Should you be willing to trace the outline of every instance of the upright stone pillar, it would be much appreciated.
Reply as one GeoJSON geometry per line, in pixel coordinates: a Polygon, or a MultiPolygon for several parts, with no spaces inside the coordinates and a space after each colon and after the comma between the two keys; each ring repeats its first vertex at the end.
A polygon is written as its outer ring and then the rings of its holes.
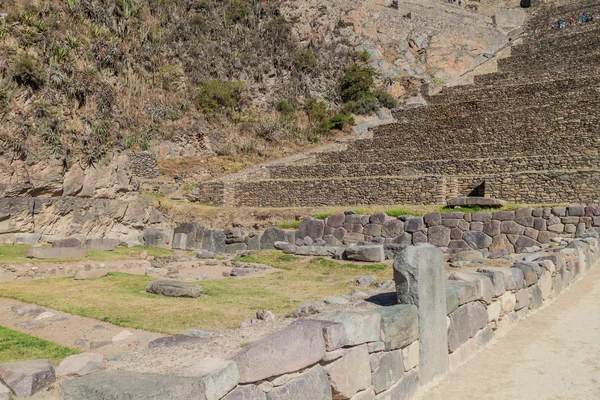
{"type": "Polygon", "coordinates": [[[419,358],[419,379],[422,386],[434,381],[448,371],[448,345],[446,303],[445,280],[443,254],[440,249],[428,244],[420,244],[415,246],[409,246],[396,257],[394,263],[394,276],[399,304],[414,304],[418,307],[420,353],[419,358]]]}

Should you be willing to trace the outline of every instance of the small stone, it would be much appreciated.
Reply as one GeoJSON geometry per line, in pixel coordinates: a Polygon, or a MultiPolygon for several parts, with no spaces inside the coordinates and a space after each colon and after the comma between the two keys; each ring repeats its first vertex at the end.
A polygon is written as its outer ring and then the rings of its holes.
{"type": "Polygon", "coordinates": [[[104,357],[100,354],[94,353],[85,353],[66,357],[59,365],[56,371],[58,376],[68,376],[73,375],[82,376],[101,370],[103,366],[104,357]]]}
{"type": "Polygon", "coordinates": [[[123,330],[112,338],[112,342],[116,342],[120,341],[125,340],[134,334],[127,330],[123,330]]]}

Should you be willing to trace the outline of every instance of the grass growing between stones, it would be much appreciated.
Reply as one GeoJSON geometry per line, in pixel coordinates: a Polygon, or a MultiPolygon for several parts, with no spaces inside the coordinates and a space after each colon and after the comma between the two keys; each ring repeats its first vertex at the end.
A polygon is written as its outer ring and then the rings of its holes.
{"type": "Polygon", "coordinates": [[[0,363],[26,360],[47,358],[56,363],[69,356],[81,353],[78,350],[66,347],[13,330],[0,326],[0,363]]]}
{"type": "Polygon", "coordinates": [[[328,296],[344,294],[353,289],[351,281],[359,275],[375,275],[379,280],[392,279],[392,266],[383,264],[361,264],[340,262],[321,258],[301,258],[272,251],[262,251],[244,260],[271,264],[280,270],[271,274],[243,279],[234,278],[199,282],[205,289],[205,295],[196,299],[172,298],[152,295],[145,292],[146,285],[154,279],[148,276],[114,273],[100,279],[77,281],[67,278],[60,278],[0,284],[0,293],[4,296],[123,326],[171,334],[182,333],[189,328],[214,329],[236,328],[247,318],[253,317],[258,309],[269,309],[280,317],[295,310],[301,303],[323,299],[328,296]]]}
{"type": "Polygon", "coordinates": [[[128,259],[137,259],[139,255],[142,251],[147,251],[149,256],[162,256],[174,254],[174,250],[139,246],[135,246],[130,248],[124,247],[116,247],[114,251],[105,251],[89,250],[86,258],[80,259],[33,259],[25,258],[24,253],[31,246],[25,245],[0,245],[0,264],[14,264],[52,262],[68,262],[84,260],[97,261],[119,260],[128,259]]]}

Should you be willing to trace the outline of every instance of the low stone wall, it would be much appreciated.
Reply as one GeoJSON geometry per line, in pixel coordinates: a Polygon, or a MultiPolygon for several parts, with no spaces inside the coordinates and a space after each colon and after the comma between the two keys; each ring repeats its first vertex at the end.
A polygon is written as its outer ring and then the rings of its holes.
{"type": "Polygon", "coordinates": [[[141,152],[128,152],[128,166],[133,176],[138,178],[151,179],[157,178],[160,174],[156,155],[148,151],[141,152]]]}

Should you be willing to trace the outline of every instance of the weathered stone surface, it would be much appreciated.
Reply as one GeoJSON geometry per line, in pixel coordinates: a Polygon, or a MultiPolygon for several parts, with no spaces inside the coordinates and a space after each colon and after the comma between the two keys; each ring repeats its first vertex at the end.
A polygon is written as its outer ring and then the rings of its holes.
{"type": "Polygon", "coordinates": [[[236,363],[230,360],[225,360],[217,358],[209,358],[198,361],[194,366],[181,368],[174,374],[178,376],[199,378],[202,382],[205,390],[203,400],[219,400],[237,386],[239,379],[239,373],[236,363]]]}
{"type": "Polygon", "coordinates": [[[226,236],[223,230],[204,230],[204,237],[202,243],[202,249],[207,251],[212,252],[217,254],[224,253],[227,247],[226,236]]]}
{"type": "MultiPolygon", "coordinates": [[[[0,382],[0,400],[11,400],[12,398],[12,392],[5,386],[0,382]]],[[[371,398],[375,399],[375,396],[373,392],[373,397],[371,398]]]]}
{"type": "Polygon", "coordinates": [[[391,219],[384,222],[381,233],[383,237],[388,238],[393,238],[400,235],[404,232],[404,223],[397,219],[391,219]]]}
{"type": "Polygon", "coordinates": [[[327,321],[325,320],[306,319],[302,319],[295,322],[291,325],[316,324],[322,329],[323,337],[325,341],[326,351],[330,352],[345,346],[348,342],[348,337],[344,325],[338,322],[327,321]]]}
{"type": "Polygon", "coordinates": [[[173,241],[172,246],[173,249],[186,249],[187,241],[187,234],[183,233],[175,233],[173,237],[173,241]]]}
{"type": "Polygon", "coordinates": [[[267,228],[261,237],[260,242],[260,248],[264,250],[275,249],[275,242],[286,242],[286,232],[283,230],[273,226],[268,228],[267,228]]]}
{"type": "Polygon", "coordinates": [[[534,310],[540,308],[543,304],[543,295],[541,290],[538,284],[536,284],[526,289],[529,297],[529,305],[528,305],[530,310],[534,310]]]}
{"type": "Polygon", "coordinates": [[[251,385],[239,386],[226,395],[222,400],[267,400],[266,393],[259,389],[256,385],[250,384],[251,385]]]}
{"type": "Polygon", "coordinates": [[[193,346],[209,342],[211,340],[207,338],[202,338],[185,335],[174,335],[156,339],[152,341],[148,344],[148,349],[161,348],[180,347],[189,346],[193,346]]]}
{"type": "Polygon", "coordinates": [[[275,388],[267,393],[267,400],[297,400],[301,399],[328,400],[332,400],[332,391],[329,379],[323,368],[317,365],[313,367],[307,372],[302,374],[297,378],[280,387],[275,388]]]}
{"type": "Polygon", "coordinates": [[[49,360],[43,359],[41,360],[34,360],[14,362],[0,365],[0,380],[18,397],[30,397],[55,382],[55,372],[54,368],[49,360]]]}
{"type": "Polygon", "coordinates": [[[529,306],[529,297],[528,293],[526,289],[521,289],[517,291],[516,296],[516,301],[515,310],[518,310],[517,311],[521,309],[529,306]]]}
{"type": "Polygon", "coordinates": [[[515,290],[523,287],[523,276],[521,271],[517,269],[518,272],[513,272],[510,268],[494,267],[486,267],[478,269],[478,272],[481,272],[489,276],[494,284],[495,289],[495,293],[500,294],[501,285],[502,279],[498,274],[502,274],[504,283],[504,290],[515,290]]]}
{"type": "Polygon", "coordinates": [[[477,249],[485,249],[489,247],[493,241],[492,237],[491,237],[483,232],[468,231],[463,233],[463,240],[469,244],[472,248],[477,249]]]}
{"type": "Polygon", "coordinates": [[[507,292],[498,298],[499,303],[500,301],[501,309],[501,316],[505,315],[513,311],[514,311],[516,304],[516,297],[514,293],[510,292],[507,292]]]}
{"type": "Polygon", "coordinates": [[[315,319],[341,323],[344,327],[348,338],[348,345],[358,345],[369,342],[380,341],[381,318],[381,314],[375,310],[342,310],[339,311],[317,315],[315,319]]]}
{"type": "Polygon", "coordinates": [[[548,299],[552,292],[552,275],[549,271],[545,271],[540,278],[538,282],[539,287],[542,295],[542,299],[544,300],[548,299]]]}
{"type": "Polygon", "coordinates": [[[321,325],[312,323],[294,324],[263,339],[249,345],[234,357],[240,373],[240,382],[245,383],[255,382],[270,377],[300,370],[319,361],[325,354],[326,348],[321,325]]]}
{"type": "Polygon", "coordinates": [[[518,224],[514,221],[502,221],[500,227],[500,229],[501,233],[506,234],[513,234],[522,235],[524,232],[524,227],[518,224]]]}
{"type": "Polygon", "coordinates": [[[419,341],[417,340],[411,344],[403,349],[402,349],[404,368],[406,372],[418,366],[419,360],[419,341]]]}
{"type": "Polygon", "coordinates": [[[373,387],[369,387],[369,388],[354,395],[350,400],[376,400],[376,396],[373,387]]]}
{"type": "Polygon", "coordinates": [[[520,236],[514,245],[517,252],[520,252],[528,248],[537,247],[541,245],[539,242],[529,237],[525,236],[520,236]]]}
{"type": "Polygon", "coordinates": [[[61,362],[56,370],[56,374],[59,376],[65,376],[74,375],[83,376],[101,370],[103,366],[104,357],[100,354],[94,353],[84,353],[82,354],[73,355],[66,358],[61,362]]]}
{"type": "Polygon", "coordinates": [[[459,306],[468,302],[474,301],[480,297],[479,291],[477,283],[470,282],[459,280],[446,280],[445,285],[445,290],[447,291],[451,290],[457,293],[458,301],[459,306]]]}
{"type": "Polygon", "coordinates": [[[197,222],[190,222],[188,223],[183,223],[177,226],[174,230],[174,234],[173,247],[175,247],[175,235],[180,235],[180,240],[178,248],[190,250],[197,249],[201,248],[204,237],[205,230],[205,226],[201,223],[197,222]]]}
{"type": "Polygon", "coordinates": [[[459,304],[458,295],[457,291],[452,288],[448,288],[446,285],[446,304],[447,308],[446,313],[449,314],[458,308],[459,304]]]}
{"type": "Polygon", "coordinates": [[[309,237],[314,240],[318,239],[323,237],[324,229],[324,223],[322,220],[318,220],[309,218],[303,220],[300,225],[297,232],[296,237],[299,238],[309,237]]]}
{"type": "Polygon", "coordinates": [[[449,244],[451,239],[450,235],[451,229],[440,225],[436,225],[438,226],[433,226],[428,229],[428,242],[433,245],[437,247],[445,247],[449,244]]]}
{"type": "Polygon", "coordinates": [[[205,391],[202,381],[195,378],[176,377],[171,375],[141,373],[125,371],[111,371],[91,374],[80,378],[66,381],[62,384],[62,395],[66,400],[148,400],[204,399],[205,391]]]}
{"type": "Polygon", "coordinates": [[[381,315],[381,341],[385,342],[389,349],[397,349],[406,346],[418,339],[419,335],[418,315],[416,306],[407,304],[403,304],[393,306],[377,308],[375,311],[381,315]]]}
{"type": "Polygon", "coordinates": [[[495,301],[490,304],[489,304],[487,308],[488,318],[488,322],[497,321],[498,321],[499,318],[502,310],[500,301],[495,301]]]}
{"type": "Polygon", "coordinates": [[[369,359],[369,355],[366,344],[351,348],[343,357],[324,367],[330,379],[333,392],[335,398],[340,398],[349,399],[358,392],[367,389],[371,384],[371,369],[369,359]]]}
{"type": "Polygon", "coordinates": [[[118,240],[113,239],[101,238],[96,239],[87,239],[84,244],[84,248],[89,250],[108,251],[113,251],[119,242],[118,240]]]}
{"type": "Polygon", "coordinates": [[[456,197],[452,199],[447,202],[447,206],[452,207],[456,206],[463,207],[488,207],[492,208],[497,207],[501,207],[506,204],[504,201],[497,199],[482,197],[476,197],[464,196],[462,197],[456,197]]]}
{"type": "Polygon", "coordinates": [[[492,219],[492,215],[491,212],[477,212],[472,214],[472,221],[477,222],[486,222],[491,220],[492,219]]]}
{"type": "Polygon", "coordinates": [[[424,217],[410,217],[412,218],[408,218],[405,222],[405,228],[406,232],[413,233],[418,232],[425,231],[425,224],[423,218],[424,217]]]}
{"type": "Polygon", "coordinates": [[[388,390],[383,392],[376,396],[376,400],[407,400],[411,399],[416,392],[419,386],[420,374],[416,371],[411,371],[406,373],[402,379],[388,390]]]}
{"type": "Polygon", "coordinates": [[[203,292],[203,286],[168,280],[157,280],[149,283],[146,289],[148,293],[163,295],[169,297],[177,297],[198,298],[203,292]]]}
{"type": "Polygon", "coordinates": [[[492,219],[500,221],[511,221],[515,219],[515,215],[514,211],[498,211],[492,213],[492,219]]]}
{"type": "Polygon", "coordinates": [[[385,261],[385,256],[384,249],[383,245],[367,245],[363,246],[354,246],[348,247],[345,251],[345,255],[348,260],[367,262],[381,262],[385,261]]]}
{"type": "Polygon", "coordinates": [[[76,238],[65,238],[63,239],[58,239],[52,242],[52,247],[55,248],[77,248],[81,247],[81,243],[82,244],[80,240],[76,238]]]}
{"type": "Polygon", "coordinates": [[[80,248],[54,247],[52,248],[31,248],[26,250],[24,254],[25,258],[48,259],[72,259],[85,258],[87,255],[87,250],[80,248]]]}
{"type": "Polygon", "coordinates": [[[583,205],[572,205],[568,207],[568,215],[571,216],[577,216],[582,217],[580,216],[585,216],[585,206],[583,205]]]}
{"type": "Polygon", "coordinates": [[[479,295],[478,299],[482,300],[489,304],[491,303],[494,296],[494,288],[493,284],[491,280],[487,275],[480,273],[458,272],[453,272],[450,276],[450,280],[465,281],[475,283],[477,284],[478,291],[479,295]]]}
{"type": "Polygon", "coordinates": [[[431,212],[424,215],[424,223],[425,223],[427,227],[431,227],[440,225],[442,222],[441,213],[437,212],[431,212]]]}
{"type": "Polygon", "coordinates": [[[451,262],[470,261],[481,259],[483,258],[483,253],[482,255],[481,251],[475,250],[471,250],[467,251],[462,251],[458,253],[453,254],[449,257],[451,262]]]}
{"type": "Polygon", "coordinates": [[[108,271],[104,269],[98,269],[94,270],[88,270],[90,271],[83,270],[77,271],[73,278],[75,280],[80,280],[95,279],[107,276],[108,275],[108,271]]]}
{"type": "Polygon", "coordinates": [[[406,248],[394,259],[394,279],[396,283],[399,304],[413,304],[417,306],[419,319],[420,360],[419,377],[421,383],[425,384],[444,374],[448,369],[446,311],[446,297],[443,254],[441,250],[433,246],[425,244],[406,248]]]}
{"type": "Polygon", "coordinates": [[[538,282],[538,277],[537,270],[532,264],[525,262],[518,262],[513,265],[513,267],[522,270],[526,286],[530,286],[538,282]]]}
{"type": "Polygon", "coordinates": [[[372,382],[376,394],[380,393],[388,389],[401,379],[404,374],[404,362],[402,352],[402,350],[397,350],[383,353],[380,358],[378,367],[373,371],[372,382]]]}
{"type": "Polygon", "coordinates": [[[472,302],[459,307],[456,311],[455,311],[449,315],[450,321],[450,325],[448,329],[448,351],[453,352],[456,350],[470,338],[474,336],[478,331],[486,326],[488,321],[488,316],[486,308],[480,302],[472,302]]]}
{"type": "Polygon", "coordinates": [[[154,247],[167,247],[170,243],[172,236],[172,231],[159,229],[146,229],[143,234],[143,242],[145,246],[154,247]]]}
{"type": "Polygon", "coordinates": [[[412,244],[415,245],[428,242],[428,239],[426,234],[422,232],[414,232],[412,236],[412,244]]]}
{"type": "Polygon", "coordinates": [[[505,274],[501,271],[496,270],[492,269],[481,268],[477,271],[487,276],[491,279],[494,289],[494,296],[499,296],[503,294],[506,290],[505,281],[505,274]]]}

